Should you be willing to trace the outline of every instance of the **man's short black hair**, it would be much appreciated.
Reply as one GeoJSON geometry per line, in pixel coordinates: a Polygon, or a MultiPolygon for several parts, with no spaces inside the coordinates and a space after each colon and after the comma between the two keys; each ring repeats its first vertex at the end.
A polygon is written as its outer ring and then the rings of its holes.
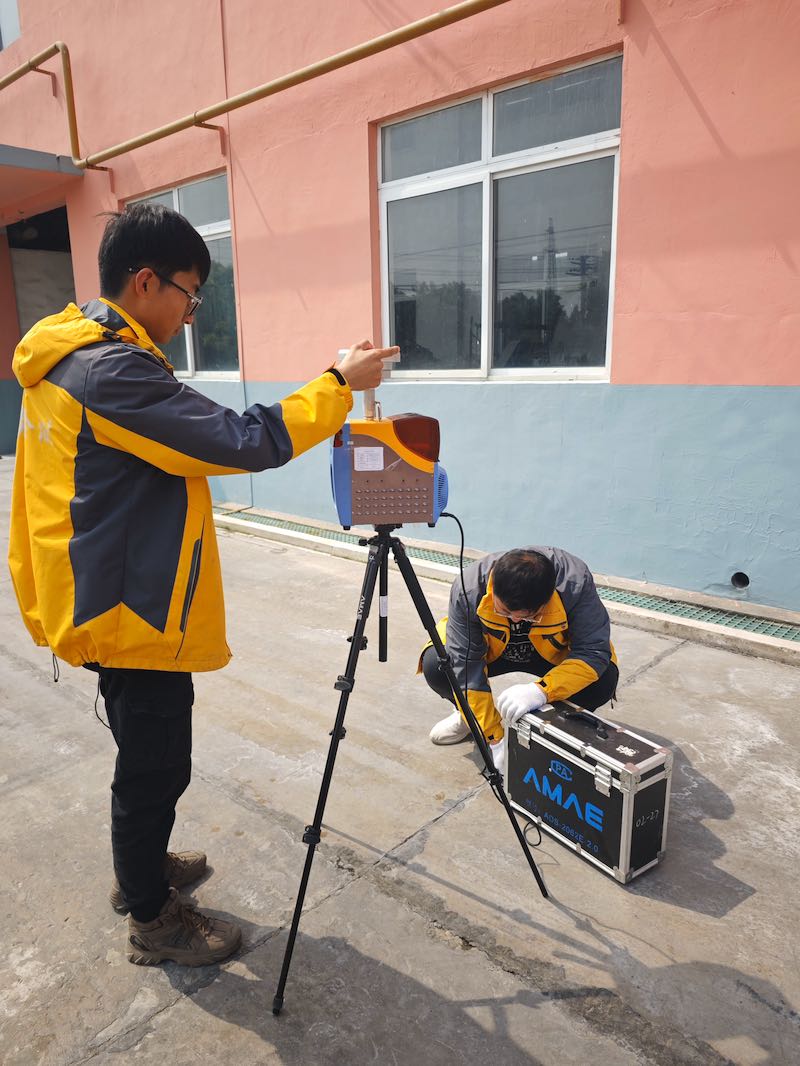
{"type": "Polygon", "coordinates": [[[528,549],[515,549],[504,554],[495,564],[492,571],[493,579],[493,592],[509,611],[518,611],[525,610],[536,611],[550,599],[555,589],[556,576],[552,561],[540,552],[528,549]]]}
{"type": "Polygon", "coordinates": [[[184,216],[160,204],[141,202],[129,205],[121,212],[111,214],[102,238],[98,255],[101,295],[111,299],[121,294],[133,268],[149,267],[155,272],[171,279],[174,273],[196,269],[202,285],[210,272],[210,254],[202,238],[184,216]]]}

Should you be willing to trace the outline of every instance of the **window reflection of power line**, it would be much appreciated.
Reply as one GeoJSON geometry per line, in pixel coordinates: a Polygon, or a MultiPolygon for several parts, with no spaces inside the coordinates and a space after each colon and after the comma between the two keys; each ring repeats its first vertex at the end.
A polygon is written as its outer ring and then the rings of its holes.
{"type": "Polygon", "coordinates": [[[442,258],[450,260],[462,258],[470,258],[479,262],[481,257],[477,254],[472,254],[468,257],[460,255],[457,248],[452,249],[442,248],[430,251],[424,251],[397,253],[392,257],[392,261],[396,261],[402,259],[406,259],[411,257],[420,259],[437,258],[442,258]]]}
{"type": "Polygon", "coordinates": [[[479,256],[481,251],[482,245],[480,240],[475,242],[463,243],[406,251],[394,251],[390,258],[393,259],[400,258],[411,255],[428,255],[448,252],[465,254],[469,248],[475,250],[468,253],[474,256],[479,256]]]}
{"type": "MultiPolygon", "coordinates": [[[[411,256],[419,257],[448,252],[466,253],[468,249],[481,249],[483,244],[479,241],[439,246],[422,250],[406,251],[394,250],[389,259],[393,261],[411,256]]],[[[495,245],[507,245],[514,242],[525,241],[532,243],[541,243],[547,239],[547,231],[535,233],[528,233],[505,237],[496,237],[495,245]]],[[[611,228],[610,221],[586,226],[557,228],[556,233],[560,238],[568,234],[584,234],[594,230],[601,230],[606,231],[610,240],[611,228]]],[[[575,254],[579,254],[577,246],[575,254]]]]}
{"type": "MultiPolygon", "coordinates": [[[[608,220],[603,222],[570,227],[555,227],[555,233],[560,239],[565,235],[576,233],[584,233],[595,230],[606,230],[610,235],[611,222],[608,220]]],[[[540,241],[547,239],[548,235],[546,230],[541,232],[516,234],[504,237],[496,236],[496,243],[508,243],[521,240],[540,241]]]]}

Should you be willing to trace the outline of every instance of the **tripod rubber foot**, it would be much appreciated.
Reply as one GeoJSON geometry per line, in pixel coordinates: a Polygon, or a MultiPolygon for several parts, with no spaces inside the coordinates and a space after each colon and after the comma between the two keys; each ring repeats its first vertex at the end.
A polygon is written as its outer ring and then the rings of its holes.
{"type": "Polygon", "coordinates": [[[273,1015],[275,1016],[279,1015],[282,1009],[283,1003],[283,997],[279,996],[275,996],[273,1000],[272,1011],[273,1015]]]}

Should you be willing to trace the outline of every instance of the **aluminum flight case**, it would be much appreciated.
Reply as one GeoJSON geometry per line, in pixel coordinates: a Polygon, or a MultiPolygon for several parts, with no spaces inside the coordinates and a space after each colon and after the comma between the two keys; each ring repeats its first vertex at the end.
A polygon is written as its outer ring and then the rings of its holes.
{"type": "Polygon", "coordinates": [[[620,725],[584,711],[568,702],[557,702],[534,714],[526,714],[508,730],[507,777],[506,788],[512,807],[596,867],[625,883],[657,864],[665,852],[673,754],[620,725]]]}

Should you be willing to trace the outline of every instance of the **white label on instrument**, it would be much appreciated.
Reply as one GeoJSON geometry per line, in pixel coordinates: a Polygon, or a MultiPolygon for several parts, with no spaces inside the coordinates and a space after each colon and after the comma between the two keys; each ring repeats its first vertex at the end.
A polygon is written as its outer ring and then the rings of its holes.
{"type": "Polygon", "coordinates": [[[380,617],[388,617],[388,596],[379,596],[379,613],[380,617]]]}
{"type": "Polygon", "coordinates": [[[384,469],[384,451],[382,447],[354,447],[354,469],[357,471],[379,471],[384,469]]]}

